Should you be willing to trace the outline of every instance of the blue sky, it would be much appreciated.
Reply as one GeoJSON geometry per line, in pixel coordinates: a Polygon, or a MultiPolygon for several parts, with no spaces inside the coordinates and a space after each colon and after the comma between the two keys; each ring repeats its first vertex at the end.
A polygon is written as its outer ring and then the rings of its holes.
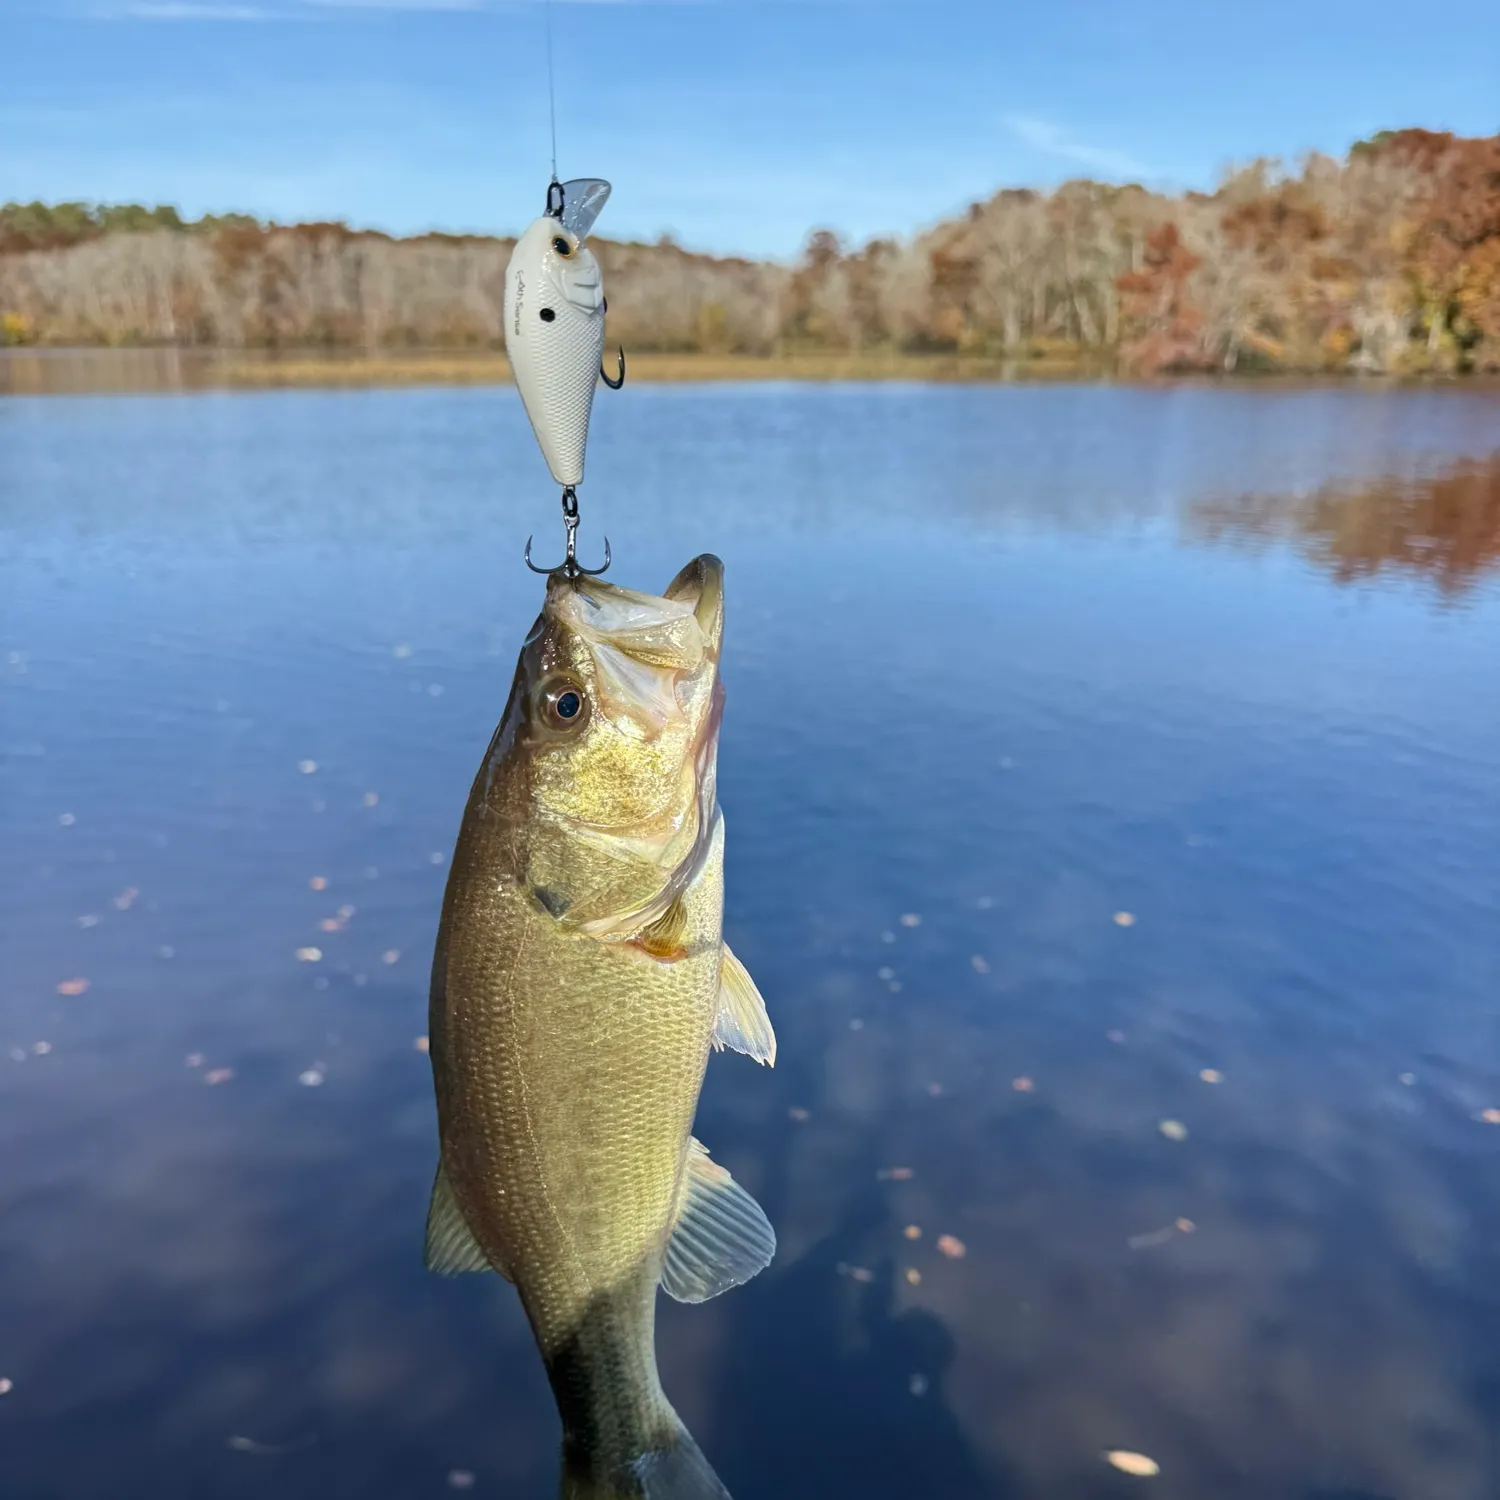
{"type": "MultiPolygon", "coordinates": [[[[1500,130],[1500,0],[1445,0],[1425,31],[1410,3],[1377,0],[1062,0],[1022,5],[976,0],[558,0],[553,6],[560,174],[607,176],[616,187],[599,232],[648,239],[668,231],[695,249],[790,256],[815,225],[861,240],[878,232],[908,234],[1005,185],[1047,186],[1080,174],[1169,188],[1211,188],[1225,165],[1263,154],[1293,159],[1309,147],[1336,153],[1377,128],[1416,124],[1480,135],[1500,130]]],[[[237,208],[284,219],[335,218],[390,230],[516,231],[539,210],[549,169],[544,3],[521,0],[0,0],[0,198],[170,201],[190,213],[237,208]]]]}

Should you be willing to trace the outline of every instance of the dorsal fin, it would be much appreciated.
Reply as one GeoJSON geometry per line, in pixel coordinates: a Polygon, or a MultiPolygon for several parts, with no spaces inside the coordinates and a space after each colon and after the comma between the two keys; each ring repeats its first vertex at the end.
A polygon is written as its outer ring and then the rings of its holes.
{"type": "Polygon", "coordinates": [[[776,1246],[775,1233],[757,1201],[734,1180],[728,1171],[714,1163],[701,1143],[694,1138],[689,1143],[677,1214],[660,1279],[663,1289],[679,1302],[703,1302],[752,1278],[772,1260],[776,1246]]]}

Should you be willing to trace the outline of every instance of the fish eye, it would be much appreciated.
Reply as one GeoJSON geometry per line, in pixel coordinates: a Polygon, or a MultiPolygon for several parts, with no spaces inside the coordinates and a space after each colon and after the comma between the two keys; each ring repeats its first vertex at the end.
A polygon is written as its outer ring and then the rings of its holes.
{"type": "Polygon", "coordinates": [[[561,236],[555,236],[552,241],[552,248],[561,256],[565,258],[571,256],[572,252],[572,247],[566,239],[561,236]]]}
{"type": "Polygon", "coordinates": [[[588,704],[582,690],[572,681],[562,680],[551,685],[543,694],[542,704],[544,717],[550,726],[557,729],[572,729],[581,724],[586,717],[588,704]]]}

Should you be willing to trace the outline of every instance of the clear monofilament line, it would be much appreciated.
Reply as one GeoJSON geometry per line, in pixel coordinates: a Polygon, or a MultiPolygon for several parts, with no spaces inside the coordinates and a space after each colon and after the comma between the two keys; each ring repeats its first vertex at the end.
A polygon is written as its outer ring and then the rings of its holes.
{"type": "Polygon", "coordinates": [[[545,23],[551,145],[551,180],[557,182],[557,163],[555,85],[553,58],[552,15],[552,0],[546,0],[545,9],[545,23]]]}

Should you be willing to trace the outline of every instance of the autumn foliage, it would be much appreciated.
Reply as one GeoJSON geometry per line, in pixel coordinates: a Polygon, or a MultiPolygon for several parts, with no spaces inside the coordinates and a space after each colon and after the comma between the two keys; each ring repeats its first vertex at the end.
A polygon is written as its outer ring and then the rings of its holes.
{"type": "MultiPolygon", "coordinates": [[[[1060,358],[1143,374],[1195,371],[1343,371],[1402,374],[1500,371],[1500,136],[1474,139],[1406,129],[1359,143],[1342,162],[1314,154],[1291,173],[1261,161],[1228,175],[1215,192],[1168,197],[1138,187],[1071,181],[1050,194],[1008,189],[911,239],[847,247],[828,229],[815,232],[794,266],[696,255],[672,243],[593,242],[610,289],[610,334],[639,349],[757,353],[804,349],[946,351],[1012,362],[1060,358]]],[[[400,240],[334,223],[277,227],[234,215],[185,223],[173,209],[31,204],[0,207],[0,342],[358,348],[498,346],[507,239],[429,235],[400,240]]]]}

